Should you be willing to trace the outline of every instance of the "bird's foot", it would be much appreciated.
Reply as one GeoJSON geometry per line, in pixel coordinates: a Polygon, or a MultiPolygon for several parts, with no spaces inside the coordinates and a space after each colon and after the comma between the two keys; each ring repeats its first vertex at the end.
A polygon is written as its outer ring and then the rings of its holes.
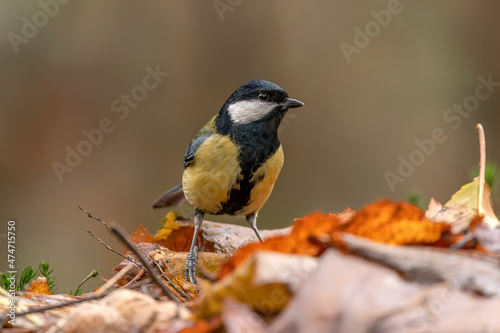
{"type": "Polygon", "coordinates": [[[196,245],[194,248],[189,251],[187,258],[185,269],[185,280],[193,284],[196,284],[197,264],[197,260],[198,248],[196,245]]]}

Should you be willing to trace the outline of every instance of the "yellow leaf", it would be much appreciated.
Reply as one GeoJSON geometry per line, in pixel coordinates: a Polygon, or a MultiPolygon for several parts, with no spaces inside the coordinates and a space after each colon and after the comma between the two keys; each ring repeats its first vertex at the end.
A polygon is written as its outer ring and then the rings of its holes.
{"type": "Polygon", "coordinates": [[[479,135],[480,149],[480,174],[472,182],[465,185],[457,192],[453,195],[451,199],[446,203],[442,209],[432,216],[431,220],[447,222],[452,225],[452,230],[454,234],[460,233],[469,227],[472,220],[477,216],[483,216],[483,222],[491,228],[494,228],[500,225],[500,222],[496,216],[493,209],[491,199],[491,191],[485,180],[486,152],[486,145],[485,141],[484,130],[480,123],[476,126],[479,135]]]}
{"type": "Polygon", "coordinates": [[[176,221],[177,217],[178,217],[176,213],[171,211],[171,212],[167,213],[164,219],[160,220],[163,224],[162,228],[156,233],[155,238],[155,242],[161,241],[162,240],[166,240],[173,230],[176,230],[180,228],[176,221]]]}

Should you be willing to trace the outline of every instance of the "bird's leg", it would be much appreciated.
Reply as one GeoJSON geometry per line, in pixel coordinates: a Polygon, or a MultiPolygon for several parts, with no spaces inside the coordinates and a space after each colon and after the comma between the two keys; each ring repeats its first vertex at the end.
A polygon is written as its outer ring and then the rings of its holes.
{"type": "Polygon", "coordinates": [[[260,242],[261,242],[262,244],[263,240],[257,228],[257,214],[255,213],[253,213],[247,216],[246,217],[248,225],[252,228],[260,242]]]}
{"type": "Polygon", "coordinates": [[[194,233],[190,249],[187,258],[185,269],[185,280],[193,284],[197,283],[196,282],[197,264],[197,260],[198,248],[196,245],[197,236],[199,229],[202,225],[204,216],[204,212],[200,211],[201,210],[196,210],[194,221],[194,233]]]}

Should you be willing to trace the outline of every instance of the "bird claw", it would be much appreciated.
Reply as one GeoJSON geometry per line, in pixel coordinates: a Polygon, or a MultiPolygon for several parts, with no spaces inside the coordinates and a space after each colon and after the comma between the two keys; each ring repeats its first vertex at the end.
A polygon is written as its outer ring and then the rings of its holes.
{"type": "Polygon", "coordinates": [[[197,260],[198,248],[196,245],[188,254],[185,269],[185,280],[193,284],[196,284],[197,264],[197,260]]]}

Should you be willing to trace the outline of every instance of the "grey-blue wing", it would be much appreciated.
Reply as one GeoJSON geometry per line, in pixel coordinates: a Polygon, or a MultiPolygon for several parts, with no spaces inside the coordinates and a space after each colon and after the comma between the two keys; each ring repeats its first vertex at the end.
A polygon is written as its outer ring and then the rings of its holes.
{"type": "Polygon", "coordinates": [[[209,135],[207,136],[199,137],[193,140],[188,147],[184,157],[183,164],[184,169],[186,169],[192,162],[194,158],[196,152],[203,142],[211,136],[209,135]]]}

